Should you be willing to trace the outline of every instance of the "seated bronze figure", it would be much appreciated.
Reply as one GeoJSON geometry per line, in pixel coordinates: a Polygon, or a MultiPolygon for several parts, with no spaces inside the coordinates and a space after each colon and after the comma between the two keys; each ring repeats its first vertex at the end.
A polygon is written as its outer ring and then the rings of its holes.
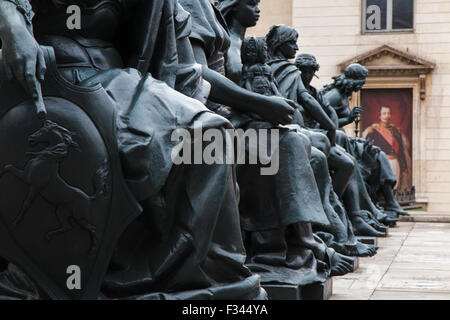
{"type": "Polygon", "coordinates": [[[198,65],[184,63],[188,52],[180,50],[190,31],[189,15],[174,0],[146,1],[110,0],[88,1],[2,1],[0,5],[0,37],[3,43],[0,88],[2,96],[0,125],[8,152],[2,152],[0,165],[4,170],[1,178],[2,202],[8,210],[2,213],[0,254],[11,263],[1,274],[0,296],[15,298],[185,299],[189,298],[206,299],[258,299],[267,297],[256,276],[244,265],[245,253],[240,231],[237,198],[231,165],[172,165],[171,152],[176,143],[169,136],[177,127],[193,131],[194,121],[199,121],[203,127],[224,130],[232,127],[227,120],[209,111],[199,100],[204,100],[200,69],[198,65]],[[66,6],[79,3],[85,28],[68,30],[66,26],[66,6]],[[74,263],[79,265],[84,275],[80,290],[71,291],[66,286],[66,267],[74,263]],[[51,163],[54,177],[66,190],[38,175],[51,163]],[[32,180],[21,178],[20,169],[33,175],[32,180]],[[63,191],[68,197],[65,203],[58,203],[63,191]],[[183,88],[183,94],[172,88],[183,88]]]}

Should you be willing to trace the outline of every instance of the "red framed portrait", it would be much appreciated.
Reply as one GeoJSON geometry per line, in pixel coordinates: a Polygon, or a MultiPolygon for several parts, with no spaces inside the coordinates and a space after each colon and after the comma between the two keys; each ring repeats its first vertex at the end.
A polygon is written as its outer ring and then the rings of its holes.
{"type": "Polygon", "coordinates": [[[412,128],[413,90],[410,88],[403,88],[399,89],[365,89],[361,90],[361,105],[363,109],[361,124],[362,137],[373,141],[381,150],[385,152],[397,181],[394,189],[401,190],[411,190],[412,186],[412,128]]]}

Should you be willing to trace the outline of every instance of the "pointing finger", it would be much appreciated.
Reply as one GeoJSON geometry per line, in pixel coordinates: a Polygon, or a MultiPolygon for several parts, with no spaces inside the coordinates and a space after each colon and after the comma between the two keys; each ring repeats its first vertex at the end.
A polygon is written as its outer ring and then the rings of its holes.
{"type": "Polygon", "coordinates": [[[36,72],[40,81],[44,81],[44,77],[46,72],[46,65],[44,55],[41,49],[39,49],[38,52],[37,57],[36,72]]]}

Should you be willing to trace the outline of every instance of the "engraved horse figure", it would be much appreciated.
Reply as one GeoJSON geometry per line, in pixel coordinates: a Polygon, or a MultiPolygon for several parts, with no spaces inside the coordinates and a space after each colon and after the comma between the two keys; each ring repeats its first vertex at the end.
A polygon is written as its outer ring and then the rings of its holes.
{"type": "Polygon", "coordinates": [[[24,218],[26,213],[31,206],[35,198],[39,195],[50,203],[56,206],[55,214],[60,224],[58,228],[49,232],[45,235],[48,240],[57,235],[67,232],[73,228],[70,218],[83,229],[89,232],[91,240],[90,252],[97,250],[98,242],[95,226],[92,222],[91,213],[92,202],[106,193],[106,183],[108,172],[106,160],[97,171],[94,177],[94,195],[89,195],[79,188],[69,185],[59,174],[59,164],[67,157],[70,147],[80,151],[79,146],[73,139],[74,134],[65,128],[47,119],[40,129],[28,137],[28,142],[32,145],[46,142],[49,146],[38,152],[28,152],[32,157],[25,166],[23,171],[11,165],[6,165],[0,176],[8,172],[15,176],[29,185],[29,190],[20,212],[12,223],[17,226],[24,218]],[[70,214],[62,217],[58,213],[58,207],[65,207],[70,214]]]}

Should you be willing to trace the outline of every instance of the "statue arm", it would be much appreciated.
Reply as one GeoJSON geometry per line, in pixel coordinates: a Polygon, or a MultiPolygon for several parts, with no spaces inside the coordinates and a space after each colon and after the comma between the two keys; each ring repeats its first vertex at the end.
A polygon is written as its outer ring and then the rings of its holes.
{"type": "Polygon", "coordinates": [[[302,105],[312,116],[316,121],[320,123],[321,127],[326,130],[336,130],[336,126],[330,118],[326,113],[322,107],[306,90],[302,91],[299,95],[299,100],[302,105]]]}
{"type": "Polygon", "coordinates": [[[44,110],[40,82],[43,80],[46,69],[44,56],[42,51],[32,33],[31,21],[32,11],[25,10],[31,10],[31,6],[27,0],[20,0],[14,1],[4,0],[0,0],[0,38],[2,41],[3,56],[5,71],[9,79],[14,77],[22,84],[29,96],[33,98],[35,106],[39,110],[44,110]]]}
{"type": "Polygon", "coordinates": [[[324,100],[322,96],[319,95],[319,102],[323,107],[324,111],[326,112],[328,116],[334,124],[336,128],[339,128],[339,118],[335,109],[328,103],[324,100]]]}
{"type": "Polygon", "coordinates": [[[247,90],[252,91],[252,87],[250,82],[247,78],[247,80],[245,80],[243,88],[245,88],[247,90]]]}
{"type": "Polygon", "coordinates": [[[0,27],[2,31],[7,31],[4,29],[13,26],[26,26],[31,33],[32,31],[32,18],[34,14],[30,2],[27,0],[0,0],[0,27]]]}
{"type": "Polygon", "coordinates": [[[341,128],[348,124],[354,121],[350,119],[350,111],[347,100],[343,100],[341,95],[333,91],[323,92],[322,90],[318,93],[321,97],[323,103],[322,104],[330,107],[328,108],[333,109],[336,119],[332,120],[337,122],[338,127],[341,128]]]}
{"type": "Polygon", "coordinates": [[[267,67],[266,65],[268,73],[270,73],[270,75],[269,82],[270,80],[272,90],[274,95],[282,97],[282,95],[280,91],[279,92],[278,84],[275,78],[272,73],[271,69],[268,65],[267,67]]]}
{"type": "Polygon", "coordinates": [[[352,111],[349,107],[348,102],[346,99],[343,103],[336,108],[334,108],[338,115],[339,119],[339,127],[342,128],[351,123],[355,120],[355,119],[354,115],[352,111]]]}
{"type": "Polygon", "coordinates": [[[282,96],[278,89],[278,88],[275,82],[273,80],[271,83],[272,90],[274,94],[274,95],[282,97],[280,96],[282,96]]]}
{"type": "Polygon", "coordinates": [[[229,79],[238,84],[241,78],[242,64],[240,57],[241,49],[240,51],[241,45],[241,40],[231,41],[231,46],[228,51],[226,55],[226,74],[229,79]]]}
{"type": "Polygon", "coordinates": [[[13,30],[17,29],[22,30],[23,28],[27,28],[27,23],[24,15],[20,14],[16,5],[12,2],[5,0],[0,0],[0,36],[3,41],[7,40],[10,36],[13,30]]]}
{"type": "Polygon", "coordinates": [[[347,117],[343,118],[339,118],[339,126],[340,128],[344,127],[349,124],[353,122],[350,117],[347,117]]]}
{"type": "Polygon", "coordinates": [[[291,123],[295,105],[292,101],[277,97],[268,97],[248,91],[240,87],[236,84],[219,73],[209,69],[207,62],[206,55],[202,44],[192,39],[192,45],[195,58],[197,62],[203,66],[203,76],[211,85],[210,100],[229,106],[243,112],[254,112],[271,122],[284,124],[291,123]]]}

